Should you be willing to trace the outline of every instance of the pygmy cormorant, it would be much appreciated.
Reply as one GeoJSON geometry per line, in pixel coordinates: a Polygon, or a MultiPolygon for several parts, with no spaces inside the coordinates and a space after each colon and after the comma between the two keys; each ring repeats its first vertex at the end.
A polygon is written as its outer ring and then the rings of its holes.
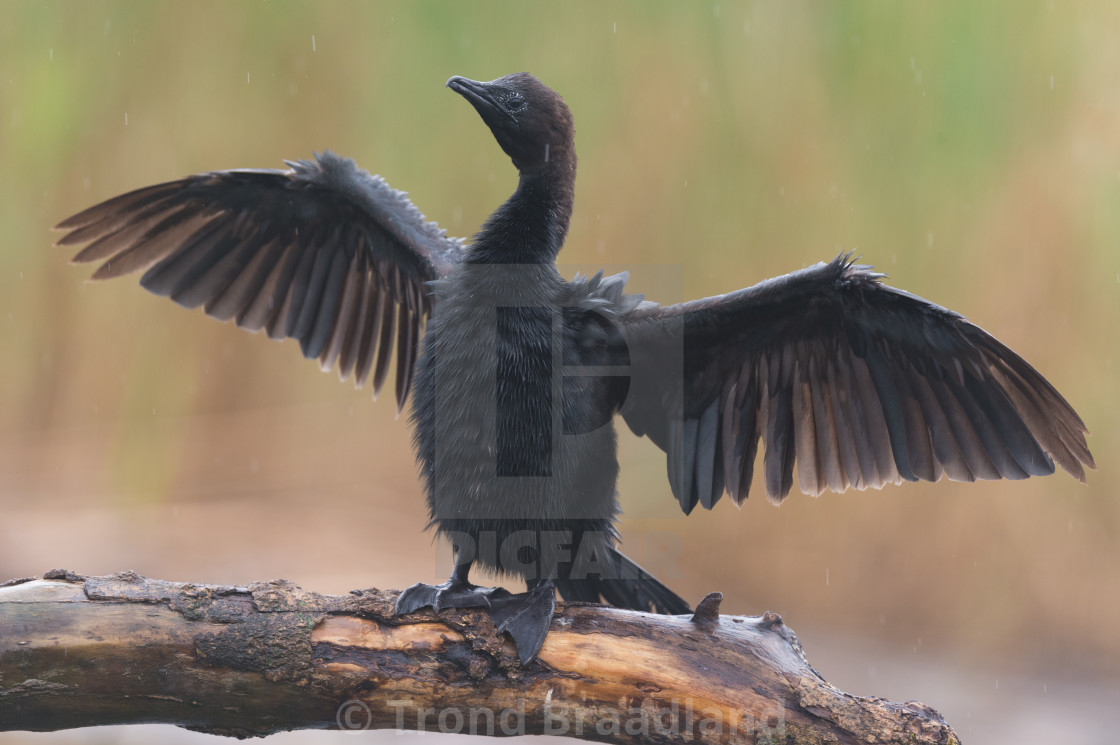
{"type": "Polygon", "coordinates": [[[544,642],[558,589],[565,598],[668,613],[687,613],[688,604],[617,551],[615,413],[667,453],[669,483],[684,512],[713,506],[726,491],[737,504],[748,497],[760,438],[767,442],[762,465],[767,496],[781,501],[791,488],[795,463],[801,490],[811,494],[917,480],[1022,478],[1053,473],[1056,463],[1080,480],[1093,464],[1081,419],[1054,388],[1025,361],[963,316],[881,283],[881,276],[843,256],[727,295],[663,307],[622,292],[626,275],[563,280],[554,265],[569,226],[576,168],[572,114],[560,96],[526,72],[483,83],[453,76],[446,85],[471,103],[520,173],[517,189],[489,218],[470,244],[448,237],[387,183],[330,152],[279,170],[234,170],[204,173],[115,197],[61,222],[61,245],[89,243],[74,261],[101,261],[95,280],[146,270],[140,283],[150,291],[275,338],[297,338],[305,356],[379,390],[395,346],[398,407],[414,387],[412,421],[432,522],[455,546],[456,563],[448,583],[412,586],[399,597],[398,613],[431,607],[487,607],[527,663],[544,642]],[[525,578],[529,591],[517,595],[468,583],[473,563],[525,578]]]}

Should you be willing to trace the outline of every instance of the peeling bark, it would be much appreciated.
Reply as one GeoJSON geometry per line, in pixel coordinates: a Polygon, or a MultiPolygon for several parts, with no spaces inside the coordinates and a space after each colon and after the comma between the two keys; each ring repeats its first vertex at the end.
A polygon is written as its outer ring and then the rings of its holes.
{"type": "Polygon", "coordinates": [[[61,570],[0,585],[0,731],[61,729],[119,723],[169,723],[211,733],[245,737],[298,728],[378,729],[387,728],[500,735],[552,734],[613,743],[960,743],[938,713],[925,705],[851,696],[830,685],[807,663],[796,636],[774,612],[758,617],[720,616],[715,592],[701,603],[694,617],[666,617],[577,603],[561,604],[538,659],[522,668],[510,641],[497,637],[486,613],[462,610],[395,616],[396,591],[360,590],[345,596],[319,595],[282,580],[235,587],[156,581],[129,572],[103,577],[85,577],[61,570]]]}

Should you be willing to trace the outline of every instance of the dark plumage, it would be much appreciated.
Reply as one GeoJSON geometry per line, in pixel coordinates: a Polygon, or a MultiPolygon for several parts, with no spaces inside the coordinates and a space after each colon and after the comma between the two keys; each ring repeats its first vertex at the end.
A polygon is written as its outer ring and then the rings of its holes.
{"type": "Polygon", "coordinates": [[[667,453],[670,486],[684,511],[713,506],[726,491],[739,504],[749,495],[759,440],[767,442],[762,464],[767,495],[776,502],[789,494],[795,465],[801,490],[811,494],[911,480],[1021,478],[1052,473],[1056,463],[1082,481],[1093,463],[1081,419],[1051,385],[1015,353],[958,314],[881,283],[881,276],[845,256],[726,295],[665,307],[623,293],[625,275],[563,281],[554,265],[570,222],[576,164],[572,117],[562,98],[523,72],[483,84],[454,76],[447,85],[472,103],[521,174],[516,192],[490,217],[469,246],[427,222],[402,193],[330,152],[281,170],[241,170],[205,173],[117,197],[64,220],[61,245],[89,243],[74,261],[101,261],[96,280],[144,269],[143,287],[251,330],[298,339],[305,356],[379,390],[396,346],[398,407],[414,387],[412,420],[432,521],[456,546],[456,567],[444,586],[415,585],[400,595],[399,613],[423,607],[488,607],[500,628],[513,634],[524,662],[535,656],[547,631],[557,588],[565,598],[668,613],[687,613],[688,604],[617,551],[615,413],[667,453]],[[471,586],[467,573],[475,562],[526,579],[528,593],[471,586]]]}

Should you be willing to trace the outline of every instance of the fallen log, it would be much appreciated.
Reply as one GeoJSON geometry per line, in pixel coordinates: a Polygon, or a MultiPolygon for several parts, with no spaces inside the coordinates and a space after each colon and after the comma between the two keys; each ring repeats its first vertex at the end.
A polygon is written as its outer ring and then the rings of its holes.
{"type": "Polygon", "coordinates": [[[282,580],[236,587],[152,580],[130,572],[91,578],[60,570],[0,585],[0,730],[54,730],[120,723],[170,723],[210,733],[246,737],[299,728],[396,729],[499,735],[552,734],[613,743],[959,743],[959,739],[936,711],[924,705],[853,696],[831,686],[808,664],[795,633],[772,611],[758,617],[720,616],[718,592],[704,599],[694,616],[666,617],[587,604],[561,603],[538,659],[522,668],[510,640],[498,637],[486,613],[463,610],[394,615],[395,591],[368,589],[337,597],[309,592],[282,580]]]}

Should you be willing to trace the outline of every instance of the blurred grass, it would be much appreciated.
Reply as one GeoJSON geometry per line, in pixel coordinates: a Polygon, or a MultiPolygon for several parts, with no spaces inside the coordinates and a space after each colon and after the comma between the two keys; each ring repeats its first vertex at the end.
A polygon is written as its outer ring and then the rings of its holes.
{"type": "Polygon", "coordinates": [[[1063,671],[1115,671],[1120,665],[1120,506],[1114,461],[1120,430],[1114,390],[1120,356],[1120,58],[1115,38],[1120,6],[1106,2],[986,4],[622,3],[587,4],[8,2],[0,32],[0,539],[0,577],[37,573],[63,562],[85,572],[133,569],[180,579],[239,581],[280,574],[336,592],[361,584],[399,585],[443,572],[432,557],[406,429],[391,406],[327,381],[288,344],[276,345],[149,297],[130,282],[86,286],[46,228],[82,207],[129,189],[212,168],[269,167],[328,147],[385,176],[453,234],[469,235],[514,186],[514,171],[469,107],[441,87],[452,73],[485,79],[525,68],[562,92],[575,112],[581,161],[575,219],[562,260],[575,266],[633,266],[637,290],[644,276],[670,278],[644,287],[691,297],[728,291],[854,248],[900,286],[964,313],[1019,351],[1054,382],[1086,418],[1100,467],[1084,488],[1065,476],[1016,483],[915,485],[811,500],[797,495],[777,512],[756,495],[739,516],[729,504],[684,522],[674,511],[657,449],[624,435],[623,492],[629,546],[678,545],[677,583],[692,596],[719,587],[735,613],[779,608],[796,628],[884,637],[936,656],[1063,671]]]}

